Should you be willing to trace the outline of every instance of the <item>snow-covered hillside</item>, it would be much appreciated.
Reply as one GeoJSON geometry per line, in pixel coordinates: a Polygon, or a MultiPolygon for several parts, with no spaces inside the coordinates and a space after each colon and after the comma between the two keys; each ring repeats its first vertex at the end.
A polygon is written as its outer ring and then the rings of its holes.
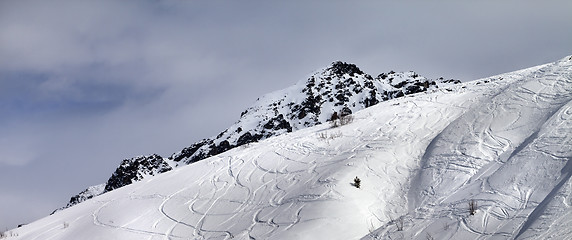
{"type": "Polygon", "coordinates": [[[243,145],[275,136],[324,123],[330,119],[335,111],[341,115],[346,115],[374,105],[380,102],[412,94],[451,86],[461,82],[457,80],[446,80],[442,78],[435,80],[428,79],[411,71],[398,73],[392,71],[380,74],[375,78],[359,69],[356,65],[338,61],[325,68],[316,71],[306,78],[291,87],[268,94],[260,98],[250,107],[243,112],[237,122],[216,136],[196,142],[167,158],[154,154],[146,156],[140,156],[123,160],[102,188],[98,185],[91,187],[72,197],[66,208],[72,206],[87,199],[141,180],[147,177],[166,172],[178,167],[193,163],[243,145]]]}
{"type": "Polygon", "coordinates": [[[205,159],[109,192],[9,232],[9,239],[361,239],[572,239],[572,95],[572,56],[557,62],[475,81],[386,101],[354,113],[354,121],[334,128],[329,124],[323,124],[244,145],[205,159]],[[353,184],[356,177],[362,180],[359,189],[353,184]]]}

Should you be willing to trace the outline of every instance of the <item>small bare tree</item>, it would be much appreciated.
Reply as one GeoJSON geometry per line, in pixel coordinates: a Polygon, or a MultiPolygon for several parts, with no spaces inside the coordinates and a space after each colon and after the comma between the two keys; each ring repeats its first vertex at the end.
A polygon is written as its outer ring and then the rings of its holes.
{"type": "Polygon", "coordinates": [[[328,134],[326,132],[322,132],[318,134],[318,138],[321,140],[327,140],[328,138],[328,134]]]}
{"type": "Polygon", "coordinates": [[[340,125],[346,125],[352,122],[353,122],[354,118],[353,115],[345,115],[341,117],[340,116],[339,122],[340,120],[340,125]]]}
{"type": "Polygon", "coordinates": [[[476,211],[478,206],[477,207],[477,202],[474,200],[470,200],[469,203],[469,211],[470,215],[475,215],[476,211]]]}
{"type": "Polygon", "coordinates": [[[428,232],[426,234],[426,239],[429,240],[434,240],[433,236],[428,232]]]}
{"type": "Polygon", "coordinates": [[[326,132],[322,132],[318,134],[317,135],[319,140],[321,140],[327,142],[329,145],[329,141],[343,136],[343,134],[342,133],[338,131],[339,132],[329,132],[331,133],[326,132]]]}
{"type": "Polygon", "coordinates": [[[336,128],[340,126],[341,126],[339,122],[339,118],[330,122],[330,127],[332,128],[336,128]]]}
{"type": "Polygon", "coordinates": [[[398,231],[403,231],[404,225],[404,220],[403,216],[402,216],[395,220],[390,216],[391,223],[394,223],[397,228],[398,231]]]}
{"type": "Polygon", "coordinates": [[[403,216],[401,217],[399,217],[395,222],[396,226],[398,231],[403,231],[404,227],[404,220],[403,216]]]}
{"type": "Polygon", "coordinates": [[[353,115],[349,114],[345,114],[345,115],[334,112],[334,113],[330,119],[330,124],[332,128],[336,128],[340,126],[346,125],[352,122],[353,122],[354,118],[353,115]]]}

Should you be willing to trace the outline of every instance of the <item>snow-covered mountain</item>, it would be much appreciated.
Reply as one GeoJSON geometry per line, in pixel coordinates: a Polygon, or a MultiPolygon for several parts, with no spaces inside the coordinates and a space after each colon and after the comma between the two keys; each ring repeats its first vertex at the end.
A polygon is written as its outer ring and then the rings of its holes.
{"type": "Polygon", "coordinates": [[[572,77],[572,56],[553,63],[443,88],[387,101],[353,113],[353,121],[337,127],[327,124],[321,124],[238,147],[189,165],[182,166],[106,193],[9,232],[9,239],[346,239],[572,239],[572,77]],[[358,189],[355,178],[361,179],[358,189]]]}
{"type": "Polygon", "coordinates": [[[179,166],[189,164],[218,154],[239,146],[282,134],[317,125],[329,121],[334,112],[344,116],[387,100],[415,93],[447,87],[461,82],[457,80],[444,80],[443,78],[432,80],[420,76],[414,72],[407,72],[397,73],[392,71],[380,74],[375,78],[359,69],[356,65],[338,61],[323,69],[316,71],[307,78],[289,88],[268,94],[258,99],[254,105],[242,112],[240,119],[233,125],[216,136],[202,140],[189,146],[167,158],[162,157],[156,154],[125,159],[103,186],[99,185],[90,187],[72,198],[66,207],[72,206],[87,199],[141,180],[147,177],[169,171],[179,166]]]}

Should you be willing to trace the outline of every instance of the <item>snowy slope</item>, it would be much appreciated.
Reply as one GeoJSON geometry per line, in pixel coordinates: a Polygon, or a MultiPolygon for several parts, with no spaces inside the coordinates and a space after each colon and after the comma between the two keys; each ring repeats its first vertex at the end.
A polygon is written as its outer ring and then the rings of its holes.
{"type": "Polygon", "coordinates": [[[323,124],[238,147],[206,159],[114,190],[12,231],[10,239],[311,239],[572,239],[572,180],[572,56],[557,62],[454,86],[448,90],[439,89],[387,101],[354,113],[354,122],[335,128],[323,124]],[[470,215],[468,206],[472,199],[477,205],[474,215],[470,215]],[[362,180],[358,189],[351,184],[356,176],[362,180]]]}
{"type": "Polygon", "coordinates": [[[73,197],[66,207],[72,206],[87,199],[141,180],[147,177],[172,170],[174,168],[196,162],[242,145],[323,123],[330,119],[334,112],[344,115],[352,113],[390,99],[401,97],[412,94],[451,86],[460,82],[459,80],[446,80],[442,78],[431,80],[421,76],[412,71],[399,73],[394,72],[382,73],[375,78],[361,71],[356,65],[337,61],[327,67],[314,72],[305,79],[288,88],[270,93],[260,98],[250,107],[243,112],[237,122],[216,136],[196,142],[167,158],[154,154],[146,156],[140,156],[124,160],[104,185],[104,188],[93,186],[73,197]]]}
{"type": "Polygon", "coordinates": [[[572,211],[572,183],[569,178],[572,173],[572,107],[572,60],[569,56],[561,61],[517,74],[518,81],[505,87],[499,92],[480,102],[478,108],[471,109],[449,124],[427,147],[420,163],[421,169],[411,181],[411,188],[408,193],[409,211],[404,217],[404,232],[396,231],[390,227],[379,229],[377,233],[384,238],[426,239],[428,235],[438,239],[505,239],[509,238],[528,239],[561,239],[572,238],[572,211]],[[472,217],[468,211],[471,200],[479,207],[472,217]]]}

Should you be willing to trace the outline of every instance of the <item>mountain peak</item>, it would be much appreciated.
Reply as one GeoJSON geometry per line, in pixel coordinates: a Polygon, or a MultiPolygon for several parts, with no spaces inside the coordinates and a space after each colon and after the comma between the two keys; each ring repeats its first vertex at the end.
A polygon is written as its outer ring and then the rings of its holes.
{"type": "Polygon", "coordinates": [[[326,70],[339,77],[340,77],[344,75],[345,74],[349,74],[347,75],[353,76],[356,74],[364,74],[364,72],[359,69],[355,64],[352,64],[340,61],[336,61],[331,64],[331,66],[326,70]]]}

